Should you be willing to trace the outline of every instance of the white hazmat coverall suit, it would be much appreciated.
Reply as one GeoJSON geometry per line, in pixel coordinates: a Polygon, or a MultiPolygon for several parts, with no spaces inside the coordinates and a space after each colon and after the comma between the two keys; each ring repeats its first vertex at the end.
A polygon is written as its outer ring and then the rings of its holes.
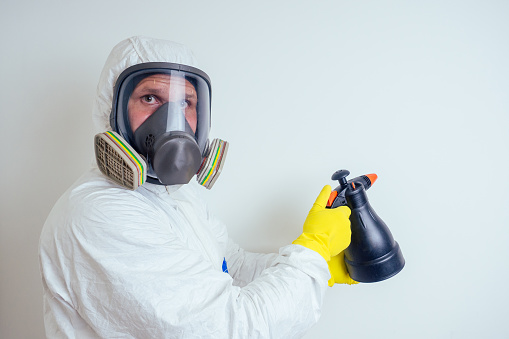
{"type": "MultiPolygon", "coordinates": [[[[299,338],[318,320],[323,297],[330,275],[327,263],[318,253],[302,246],[292,245],[281,248],[278,254],[257,254],[245,252],[229,239],[225,226],[210,214],[199,193],[205,189],[193,181],[185,185],[165,186],[146,183],[134,191],[123,188],[107,178],[95,166],[80,178],[56,203],[43,228],[40,240],[40,263],[44,292],[44,318],[47,337],[52,338],[241,338],[299,338]],[[225,261],[229,272],[223,272],[225,261]]],[[[93,117],[97,132],[111,130],[109,118],[115,81],[123,70],[133,65],[146,62],[170,62],[195,66],[194,57],[184,46],[166,41],[137,37],[120,42],[111,52],[101,76],[93,117]]]]}

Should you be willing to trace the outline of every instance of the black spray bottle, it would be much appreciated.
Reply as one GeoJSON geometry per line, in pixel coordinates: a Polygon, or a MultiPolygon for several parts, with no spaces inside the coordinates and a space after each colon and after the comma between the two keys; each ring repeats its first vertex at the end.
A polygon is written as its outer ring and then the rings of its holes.
{"type": "Polygon", "coordinates": [[[377,215],[370,204],[365,191],[373,184],[377,176],[372,174],[355,178],[347,181],[346,176],[350,173],[346,170],[341,170],[334,173],[332,180],[339,180],[340,185],[333,191],[327,207],[334,208],[346,204],[351,210],[350,218],[352,235],[350,245],[345,251],[345,261],[350,277],[359,282],[376,282],[388,279],[401,271],[405,264],[401,250],[384,221],[377,215]]]}

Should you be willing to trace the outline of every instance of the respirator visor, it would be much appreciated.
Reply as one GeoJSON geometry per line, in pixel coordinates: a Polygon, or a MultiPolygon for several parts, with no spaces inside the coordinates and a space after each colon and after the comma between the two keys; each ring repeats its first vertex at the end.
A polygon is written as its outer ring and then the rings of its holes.
{"type": "Polygon", "coordinates": [[[136,141],[135,133],[141,127],[150,123],[157,125],[155,138],[165,133],[182,132],[192,136],[198,145],[201,154],[205,155],[210,127],[210,82],[204,73],[191,67],[166,63],[149,63],[137,65],[134,70],[129,67],[130,74],[122,74],[117,84],[117,102],[114,108],[112,126],[121,136],[141,154],[145,156],[147,152],[143,145],[136,141]]]}

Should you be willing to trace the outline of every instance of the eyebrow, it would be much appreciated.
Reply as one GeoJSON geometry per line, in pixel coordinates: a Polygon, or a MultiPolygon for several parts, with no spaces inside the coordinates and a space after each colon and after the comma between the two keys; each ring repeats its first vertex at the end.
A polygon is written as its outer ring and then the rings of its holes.
{"type": "Polygon", "coordinates": [[[140,92],[145,93],[143,92],[148,92],[152,93],[159,94],[166,92],[168,92],[164,90],[159,88],[153,88],[151,87],[143,88],[144,87],[140,88],[140,92]]]}

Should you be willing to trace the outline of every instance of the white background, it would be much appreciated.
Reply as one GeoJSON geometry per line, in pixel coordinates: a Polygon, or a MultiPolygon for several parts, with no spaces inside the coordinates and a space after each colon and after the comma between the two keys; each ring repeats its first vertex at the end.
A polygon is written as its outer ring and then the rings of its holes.
{"type": "Polygon", "coordinates": [[[509,163],[507,159],[509,108],[509,1],[248,1],[37,1],[1,1],[0,6],[1,217],[0,240],[0,338],[43,338],[42,294],[37,255],[38,237],[45,219],[58,197],[88,168],[93,158],[91,109],[101,68],[113,45],[129,36],[144,35],[172,40],[190,45],[213,84],[213,135],[231,142],[225,170],[212,191],[204,191],[215,213],[229,225],[230,235],[248,250],[273,251],[297,238],[308,210],[324,183],[334,185],[329,176],[342,167],[357,175],[374,172],[380,177],[368,194],[373,207],[387,224],[403,250],[407,265],[399,275],[382,283],[332,287],[327,293],[321,319],[305,338],[508,338],[509,266],[509,163]]]}

